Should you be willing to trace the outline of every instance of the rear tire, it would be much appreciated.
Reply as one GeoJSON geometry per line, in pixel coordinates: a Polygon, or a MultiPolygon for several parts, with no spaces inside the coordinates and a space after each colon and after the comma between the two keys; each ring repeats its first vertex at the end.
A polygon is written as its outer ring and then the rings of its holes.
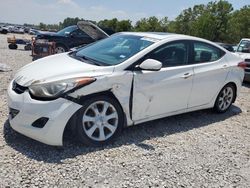
{"type": "Polygon", "coordinates": [[[67,49],[64,45],[60,44],[57,44],[55,49],[55,53],[58,54],[59,53],[63,53],[67,51],[67,49]]]}
{"type": "Polygon", "coordinates": [[[82,107],[78,114],[77,119],[76,131],[79,141],[87,145],[98,146],[104,145],[110,142],[121,133],[123,127],[124,119],[123,111],[118,101],[111,97],[104,95],[100,95],[102,96],[97,96],[89,99],[84,102],[82,107]]]}
{"type": "Polygon", "coordinates": [[[234,85],[232,84],[228,84],[224,86],[218,95],[214,106],[214,110],[219,113],[223,113],[227,111],[231,106],[236,96],[236,89],[234,85]]]}

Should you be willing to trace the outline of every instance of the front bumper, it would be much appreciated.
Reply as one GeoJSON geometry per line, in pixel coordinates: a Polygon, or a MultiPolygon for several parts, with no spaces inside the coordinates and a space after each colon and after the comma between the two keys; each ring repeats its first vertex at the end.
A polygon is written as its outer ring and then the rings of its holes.
{"type": "Polygon", "coordinates": [[[13,119],[10,115],[9,117],[9,121],[12,128],[18,132],[24,135],[41,142],[50,145],[63,146],[63,133],[66,125],[71,116],[79,109],[81,108],[81,105],[77,104],[73,102],[63,98],[59,98],[55,100],[49,101],[41,101],[35,100],[31,98],[28,91],[26,91],[22,94],[18,94],[12,90],[12,82],[8,89],[8,104],[10,109],[14,109],[19,111],[13,119]],[[31,126],[33,123],[41,117],[45,117],[49,119],[43,128],[39,128],[31,126]]]}

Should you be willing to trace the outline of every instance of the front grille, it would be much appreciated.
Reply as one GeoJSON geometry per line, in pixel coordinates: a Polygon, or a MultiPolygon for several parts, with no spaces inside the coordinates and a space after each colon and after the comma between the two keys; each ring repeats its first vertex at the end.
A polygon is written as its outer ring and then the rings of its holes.
{"type": "Polygon", "coordinates": [[[14,91],[18,94],[21,94],[25,92],[28,88],[20,85],[18,84],[16,83],[18,82],[13,81],[12,87],[13,91],[14,91]]]}

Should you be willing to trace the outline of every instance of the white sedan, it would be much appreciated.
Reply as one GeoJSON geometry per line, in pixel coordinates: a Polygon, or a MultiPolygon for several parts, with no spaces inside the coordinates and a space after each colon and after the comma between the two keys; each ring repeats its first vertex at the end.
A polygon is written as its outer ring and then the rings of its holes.
{"type": "Polygon", "coordinates": [[[225,50],[221,47],[207,40],[189,36],[163,33],[143,33],[123,32],[112,36],[72,52],[55,55],[38,60],[27,65],[17,72],[8,89],[8,103],[10,111],[9,120],[11,127],[18,132],[41,142],[51,145],[63,145],[63,135],[68,128],[72,129],[81,142],[92,145],[99,145],[106,144],[119,135],[124,127],[172,115],[203,109],[211,108],[220,113],[227,111],[235,100],[243,81],[245,64],[241,58],[225,50]]]}

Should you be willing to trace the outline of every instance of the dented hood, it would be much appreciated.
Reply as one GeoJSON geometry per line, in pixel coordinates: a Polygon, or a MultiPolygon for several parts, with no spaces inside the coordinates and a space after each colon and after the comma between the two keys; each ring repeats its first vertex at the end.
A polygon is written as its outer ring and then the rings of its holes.
{"type": "Polygon", "coordinates": [[[36,84],[63,80],[67,79],[83,77],[96,77],[113,73],[114,67],[112,66],[105,66],[107,67],[93,65],[77,60],[69,56],[67,52],[62,54],[54,55],[43,58],[33,62],[25,66],[18,71],[14,78],[14,79],[18,84],[26,87],[36,83],[36,84]]]}
{"type": "Polygon", "coordinates": [[[97,40],[103,39],[108,37],[110,36],[106,33],[100,28],[96,25],[90,22],[86,21],[79,21],[77,24],[78,28],[79,28],[91,37],[92,39],[97,40]]]}

